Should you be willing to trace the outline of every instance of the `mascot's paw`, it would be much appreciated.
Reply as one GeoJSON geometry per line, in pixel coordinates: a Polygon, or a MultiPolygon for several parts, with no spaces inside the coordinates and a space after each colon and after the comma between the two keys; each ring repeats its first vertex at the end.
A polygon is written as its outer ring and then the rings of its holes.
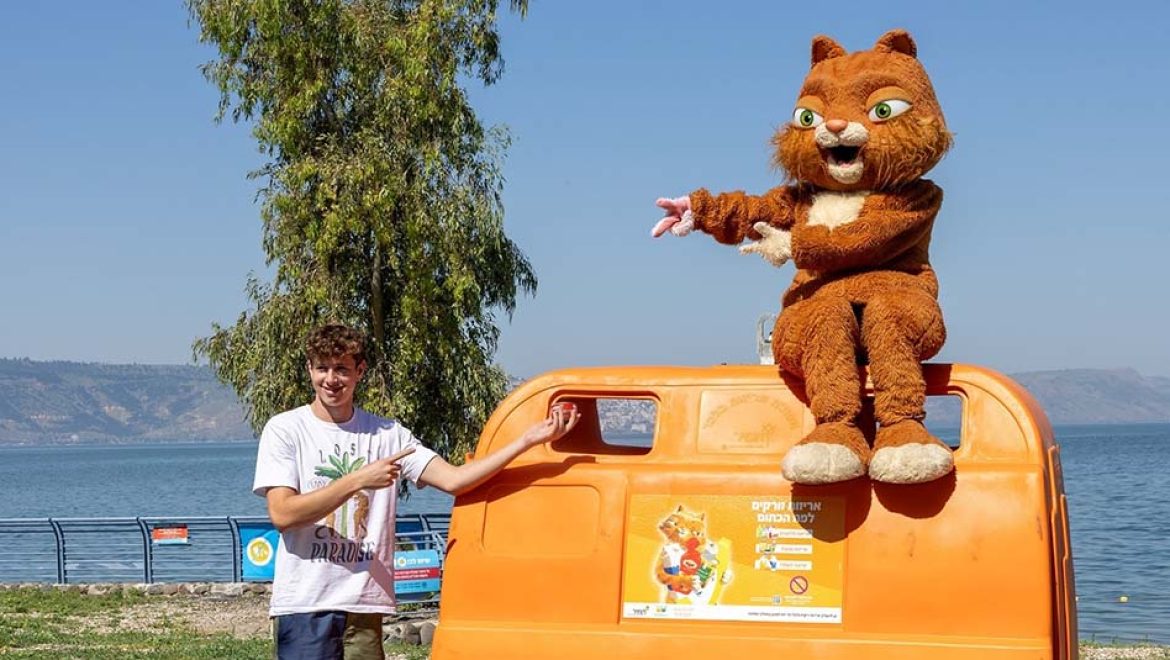
{"type": "Polygon", "coordinates": [[[752,227],[761,235],[761,239],[740,247],[739,252],[746,255],[754,253],[758,254],[771,264],[777,267],[783,266],[791,257],[791,233],[786,230],[777,229],[763,222],[757,222],[752,227]]]}
{"type": "Polygon", "coordinates": [[[667,216],[659,220],[651,230],[651,236],[657,238],[668,231],[675,236],[682,237],[687,235],[695,229],[695,221],[688,196],[675,198],[660,198],[656,201],[656,205],[664,210],[667,216]]]}
{"type": "Polygon", "coordinates": [[[873,457],[869,466],[869,475],[872,480],[892,484],[911,484],[929,482],[949,474],[954,468],[953,453],[951,449],[928,432],[918,420],[904,420],[889,426],[883,426],[878,430],[875,441],[873,457]]]}
{"type": "Polygon", "coordinates": [[[863,434],[856,426],[842,422],[820,423],[815,429],[788,452],[782,462],[782,474],[790,482],[809,485],[826,484],[850,480],[865,474],[869,455],[869,449],[863,434]]]}

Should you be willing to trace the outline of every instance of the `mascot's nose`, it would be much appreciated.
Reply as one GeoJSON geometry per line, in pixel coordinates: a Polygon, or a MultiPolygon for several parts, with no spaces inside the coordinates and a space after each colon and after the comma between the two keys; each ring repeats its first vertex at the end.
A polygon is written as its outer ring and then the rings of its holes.
{"type": "Polygon", "coordinates": [[[848,126],[848,121],[841,119],[830,119],[825,122],[825,126],[828,131],[837,134],[845,130],[848,126]]]}

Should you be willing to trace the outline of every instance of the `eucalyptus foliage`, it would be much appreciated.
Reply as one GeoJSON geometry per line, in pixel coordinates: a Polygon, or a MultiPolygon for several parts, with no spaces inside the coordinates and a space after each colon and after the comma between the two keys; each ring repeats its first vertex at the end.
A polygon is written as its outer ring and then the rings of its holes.
{"type": "MultiPolygon", "coordinates": [[[[462,85],[495,82],[502,73],[495,0],[187,0],[201,39],[219,51],[203,72],[221,93],[218,120],[249,121],[267,163],[251,175],[259,179],[264,250],[275,275],[270,283],[249,275],[246,289],[252,303],[229,328],[213,325],[212,334],[193,343],[195,358],[206,357],[219,378],[234,388],[245,404],[252,427],[258,431],[272,414],[307,402],[310,393],[302,345],[304,336],[316,324],[334,320],[362,330],[369,338],[370,366],[357,402],[372,412],[399,418],[435,449],[457,459],[473,444],[482,425],[505,391],[507,377],[493,362],[498,336],[497,313],[512,314],[518,293],[535,293],[536,277],[524,255],[503,232],[500,160],[508,141],[505,130],[482,126],[462,85]]],[[[528,3],[512,1],[509,8],[523,14],[528,3]]]]}

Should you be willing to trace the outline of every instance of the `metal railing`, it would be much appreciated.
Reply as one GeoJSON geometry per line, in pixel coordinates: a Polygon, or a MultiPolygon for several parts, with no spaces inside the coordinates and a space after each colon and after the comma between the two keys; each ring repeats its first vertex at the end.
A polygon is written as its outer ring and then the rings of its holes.
{"type": "MultiPolygon", "coordinates": [[[[175,582],[238,582],[255,579],[244,577],[244,545],[241,540],[240,528],[272,526],[267,518],[260,516],[223,517],[52,518],[28,519],[0,519],[0,544],[5,550],[0,556],[0,583],[55,583],[60,584],[126,582],[138,583],[175,582]]],[[[441,571],[450,521],[450,513],[437,514],[399,514],[396,520],[396,551],[437,550],[441,571]]]]}

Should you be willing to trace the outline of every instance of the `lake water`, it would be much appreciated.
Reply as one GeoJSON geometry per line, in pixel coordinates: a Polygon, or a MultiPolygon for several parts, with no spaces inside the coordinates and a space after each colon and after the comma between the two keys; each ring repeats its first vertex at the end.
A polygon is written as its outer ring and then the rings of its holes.
{"type": "MultiPolygon", "coordinates": [[[[1070,509],[1081,637],[1104,641],[1146,639],[1170,644],[1170,477],[1170,424],[1057,427],[1070,509]]],[[[89,517],[265,515],[264,501],[250,493],[255,457],[254,443],[127,446],[0,448],[0,517],[89,517]]],[[[450,509],[451,498],[430,488],[412,493],[401,509],[406,512],[444,512],[450,509]]]]}

